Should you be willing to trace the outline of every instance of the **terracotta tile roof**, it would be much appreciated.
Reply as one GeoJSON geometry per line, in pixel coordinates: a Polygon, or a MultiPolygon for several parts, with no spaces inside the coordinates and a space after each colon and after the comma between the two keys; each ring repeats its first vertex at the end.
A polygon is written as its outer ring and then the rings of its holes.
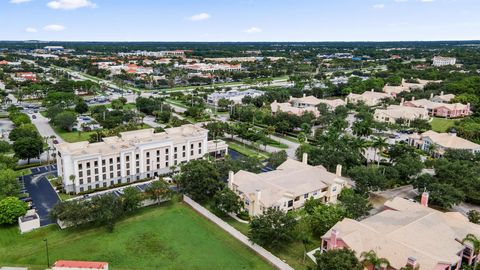
{"type": "Polygon", "coordinates": [[[81,261],[60,260],[55,262],[54,267],[73,268],[97,269],[103,269],[109,264],[106,262],[101,262],[81,261]]]}

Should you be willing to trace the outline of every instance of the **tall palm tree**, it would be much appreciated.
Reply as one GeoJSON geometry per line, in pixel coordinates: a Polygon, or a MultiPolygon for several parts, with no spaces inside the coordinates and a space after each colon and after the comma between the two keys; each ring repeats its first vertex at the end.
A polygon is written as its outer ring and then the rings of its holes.
{"type": "MultiPolygon", "coordinates": [[[[480,238],[479,238],[473,234],[467,234],[463,240],[462,239],[462,244],[469,243],[473,253],[474,257],[476,257],[479,255],[480,251],[480,238]]],[[[478,265],[478,261],[477,258],[475,258],[473,270],[476,270],[478,265]]]]}
{"type": "MultiPolygon", "coordinates": [[[[379,137],[375,137],[372,142],[372,147],[376,150],[375,153],[375,157],[376,159],[379,151],[381,153],[384,149],[388,147],[389,144],[388,143],[386,138],[379,137]]],[[[378,167],[380,164],[380,156],[378,156],[378,167]]]]}
{"type": "Polygon", "coordinates": [[[389,261],[385,258],[379,258],[375,252],[375,251],[372,250],[368,252],[363,252],[361,255],[362,260],[361,262],[364,267],[373,266],[373,270],[386,270],[390,265],[389,261]]]}

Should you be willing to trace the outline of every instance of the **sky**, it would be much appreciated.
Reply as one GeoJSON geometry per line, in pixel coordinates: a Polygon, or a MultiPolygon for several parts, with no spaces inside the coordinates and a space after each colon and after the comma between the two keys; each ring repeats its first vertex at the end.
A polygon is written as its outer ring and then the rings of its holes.
{"type": "Polygon", "coordinates": [[[65,41],[395,41],[412,40],[480,40],[480,0],[0,0],[0,40],[42,40],[65,41]]]}

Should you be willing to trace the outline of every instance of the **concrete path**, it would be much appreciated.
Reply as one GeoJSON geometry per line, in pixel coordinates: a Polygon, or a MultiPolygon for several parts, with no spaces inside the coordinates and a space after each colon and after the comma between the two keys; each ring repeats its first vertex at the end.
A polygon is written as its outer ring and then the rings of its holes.
{"type": "Polygon", "coordinates": [[[293,268],[279,258],[274,255],[262,247],[251,242],[247,237],[227,223],[219,218],[197,203],[190,198],[184,195],[183,197],[183,201],[203,216],[217,225],[238,240],[269,262],[278,269],[283,270],[295,270],[293,268]]]}
{"type": "Polygon", "coordinates": [[[300,145],[300,143],[296,143],[283,138],[273,135],[270,137],[274,140],[284,144],[288,146],[288,149],[285,149],[289,158],[294,159],[296,159],[296,155],[295,154],[296,150],[300,145]]]}

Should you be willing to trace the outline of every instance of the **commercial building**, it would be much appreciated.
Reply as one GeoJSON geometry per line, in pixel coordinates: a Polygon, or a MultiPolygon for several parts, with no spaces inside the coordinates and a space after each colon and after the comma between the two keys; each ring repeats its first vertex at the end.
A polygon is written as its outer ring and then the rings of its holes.
{"type": "Polygon", "coordinates": [[[480,145],[459,137],[457,137],[455,132],[447,133],[438,133],[434,131],[430,130],[425,132],[421,134],[414,134],[409,137],[409,143],[410,145],[425,151],[429,151],[433,149],[434,153],[438,156],[442,156],[447,149],[467,150],[473,153],[480,153],[480,145]]]}
{"type": "Polygon", "coordinates": [[[54,263],[52,270],[107,270],[109,269],[108,264],[107,262],[103,262],[83,261],[77,261],[63,260],[59,260],[54,263]]]}
{"type": "Polygon", "coordinates": [[[307,199],[312,198],[318,199],[325,203],[335,203],[342,189],[346,184],[346,180],[341,177],[341,165],[338,166],[336,174],[328,172],[323,166],[312,166],[307,164],[307,155],[304,154],[302,162],[291,159],[288,159],[275,170],[257,174],[241,170],[235,174],[230,171],[228,183],[229,188],[239,195],[244,204],[245,210],[252,216],[260,215],[269,208],[273,208],[284,211],[288,211],[302,207],[307,199]]]}
{"type": "Polygon", "coordinates": [[[381,100],[390,99],[393,97],[389,94],[380,92],[376,92],[372,89],[371,91],[367,91],[361,94],[357,94],[351,93],[347,96],[347,101],[351,103],[357,104],[361,102],[368,106],[375,106],[381,103],[383,101],[381,100]]]}
{"type": "Polygon", "coordinates": [[[470,109],[470,104],[452,103],[454,104],[440,102],[436,102],[431,100],[423,99],[417,100],[413,97],[411,101],[402,101],[403,106],[407,106],[427,109],[428,113],[432,116],[448,118],[457,118],[469,116],[472,113],[470,109]]]}
{"type": "Polygon", "coordinates": [[[414,120],[418,119],[423,120],[429,120],[430,118],[428,112],[425,108],[421,108],[411,107],[399,105],[391,105],[384,109],[376,109],[374,115],[374,119],[379,122],[384,122],[393,124],[397,122],[397,120],[403,119],[406,123],[408,125],[414,120]]]}
{"type": "Polygon", "coordinates": [[[448,57],[436,56],[433,59],[433,66],[439,67],[443,66],[454,65],[456,64],[456,58],[452,57],[448,57]]]}
{"type": "Polygon", "coordinates": [[[172,172],[172,167],[195,159],[199,159],[209,153],[209,149],[214,152],[217,157],[225,155],[228,149],[226,144],[211,141],[207,141],[208,130],[190,124],[178,127],[166,129],[165,132],[154,133],[154,129],[146,129],[134,131],[123,132],[118,136],[103,138],[103,142],[93,143],[86,142],[68,143],[57,144],[57,157],[58,175],[62,177],[63,184],[66,191],[77,193],[99,188],[109,187],[116,184],[133,182],[138,180],[152,178],[172,172]]]}
{"type": "Polygon", "coordinates": [[[472,223],[464,216],[457,212],[441,212],[428,207],[428,194],[424,193],[420,204],[398,197],[384,203],[384,211],[361,221],[346,218],[334,225],[327,233],[322,236],[322,244],[318,250],[323,253],[328,250],[335,249],[348,248],[354,251],[359,258],[363,252],[374,251],[378,257],[387,259],[391,266],[378,269],[398,270],[409,265],[413,269],[419,268],[423,270],[459,270],[462,263],[470,264],[475,260],[472,248],[468,243],[462,244],[462,240],[468,234],[480,235],[480,225],[472,223]]]}
{"type": "Polygon", "coordinates": [[[242,104],[242,99],[247,96],[249,96],[253,98],[264,95],[264,92],[252,89],[247,90],[243,91],[232,90],[222,93],[213,93],[208,95],[207,98],[207,104],[214,106],[218,106],[218,101],[222,99],[226,99],[230,101],[234,104],[242,104]]]}

